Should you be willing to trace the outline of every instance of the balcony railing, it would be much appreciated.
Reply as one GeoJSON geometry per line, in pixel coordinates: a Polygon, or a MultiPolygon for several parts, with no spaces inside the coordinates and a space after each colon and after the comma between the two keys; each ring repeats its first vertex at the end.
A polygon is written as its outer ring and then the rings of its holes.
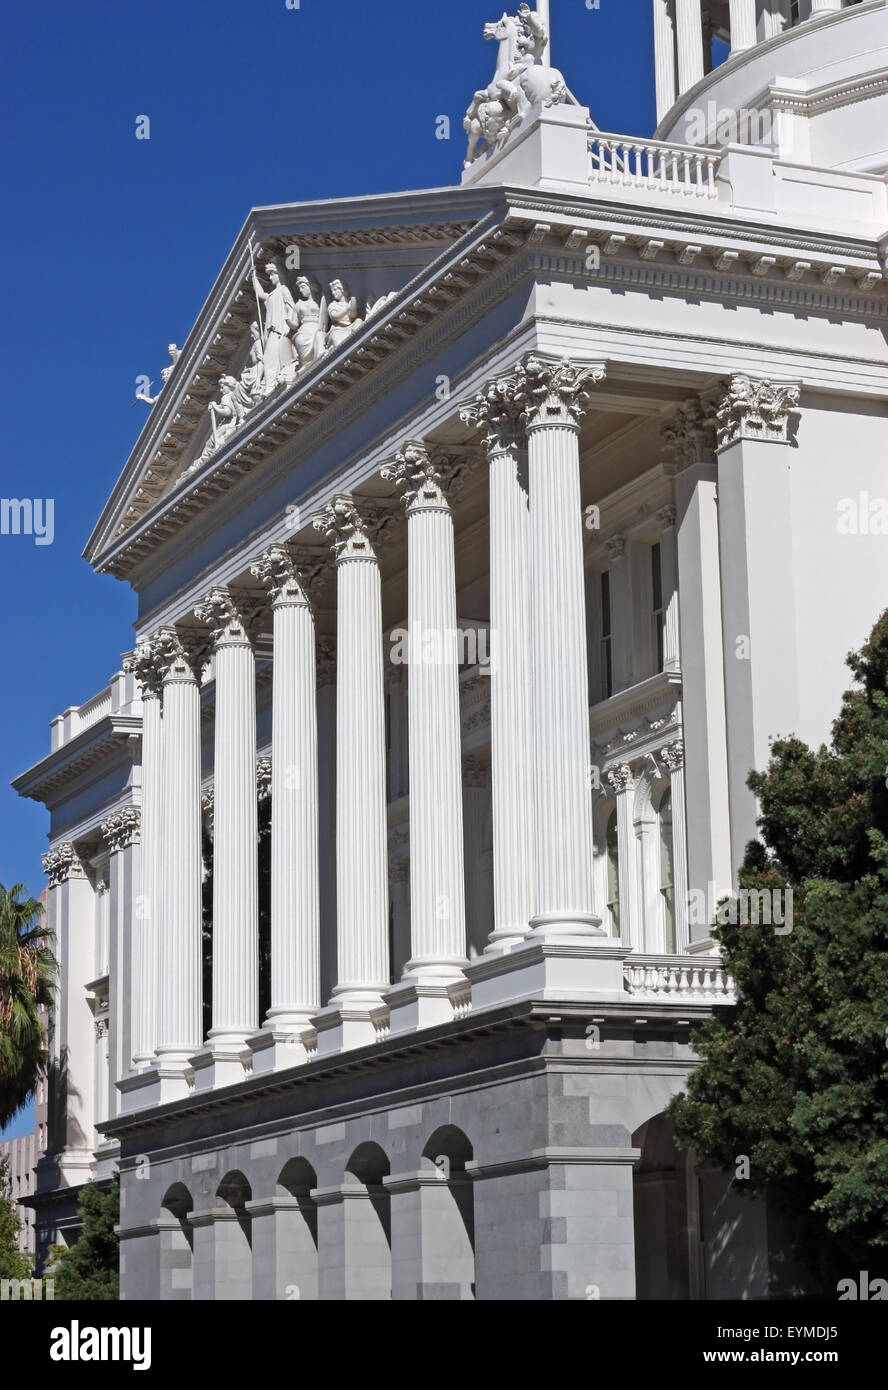
{"type": "Polygon", "coordinates": [[[716,171],[723,152],[719,149],[671,144],[652,140],[643,140],[595,131],[589,135],[590,178],[595,183],[712,199],[717,198],[716,171]]]}
{"type": "Polygon", "coordinates": [[[733,982],[725,972],[720,958],[711,956],[694,960],[683,957],[634,955],[624,961],[624,985],[629,995],[651,999],[680,1000],[729,1004],[735,1001],[733,982]]]}

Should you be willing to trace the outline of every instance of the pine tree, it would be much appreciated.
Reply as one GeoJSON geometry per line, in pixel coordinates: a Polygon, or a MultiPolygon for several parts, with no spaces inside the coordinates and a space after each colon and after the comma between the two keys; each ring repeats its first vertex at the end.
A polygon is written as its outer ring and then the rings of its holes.
{"type": "Polygon", "coordinates": [[[81,1192],[78,1207],[82,1225],[77,1241],[69,1248],[56,1251],[57,1256],[51,1271],[55,1282],[54,1295],[56,1300],[113,1301],[119,1299],[119,1239],[114,1230],[120,1219],[119,1181],[116,1177],[109,1188],[101,1187],[94,1183],[87,1184],[81,1192]]]}
{"type": "Polygon", "coordinates": [[[793,888],[792,931],[779,936],[771,926],[728,922],[713,929],[739,996],[736,1008],[705,1024],[693,1036],[703,1064],[689,1078],[687,1092],[670,1105],[679,1144],[733,1172],[739,1154],[750,1158],[750,1178],[739,1189],[768,1196],[806,1232],[808,1258],[813,1253],[825,1281],[863,1269],[888,1274],[888,611],[884,612],[862,650],[846,658],[858,684],[845,694],[829,747],[813,751],[795,737],[773,742],[768,770],[751,774],[747,782],[760,801],[759,839],[748,845],[739,881],[747,889],[793,888]]]}

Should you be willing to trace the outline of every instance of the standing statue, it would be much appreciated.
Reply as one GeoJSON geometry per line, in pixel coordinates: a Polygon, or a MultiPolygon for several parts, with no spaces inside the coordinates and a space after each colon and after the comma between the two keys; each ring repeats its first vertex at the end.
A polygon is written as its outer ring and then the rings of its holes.
{"type": "Polygon", "coordinates": [[[330,298],[327,304],[327,314],[330,324],[326,337],[326,345],[328,349],[336,347],[362,325],[363,320],[358,313],[357,299],[349,297],[346,288],[341,280],[337,279],[330,283],[330,298]]]}
{"type": "Polygon", "coordinates": [[[253,287],[258,300],[265,303],[265,342],[263,356],[265,391],[271,392],[281,379],[292,379],[298,363],[289,335],[295,320],[296,307],[289,289],[284,283],[280,269],[275,261],[270,261],[264,266],[272,288],[267,291],[262,288],[254,270],[253,277],[253,287]]]}
{"type": "Polygon", "coordinates": [[[312,285],[307,276],[301,274],[296,281],[297,297],[293,317],[295,329],[293,340],[298,357],[299,367],[303,369],[318,358],[324,351],[325,326],[322,322],[322,305],[315,296],[312,285]]]}
{"type": "Polygon", "coordinates": [[[537,13],[524,2],[516,16],[502,15],[501,19],[484,25],[484,38],[494,40],[499,44],[494,78],[487,88],[476,92],[463,123],[469,139],[465,167],[469,167],[480,154],[479,142],[483,141],[487,151],[502,146],[510,134],[535,105],[551,106],[568,101],[569,95],[562,73],[544,65],[548,36],[545,26],[537,13]]]}

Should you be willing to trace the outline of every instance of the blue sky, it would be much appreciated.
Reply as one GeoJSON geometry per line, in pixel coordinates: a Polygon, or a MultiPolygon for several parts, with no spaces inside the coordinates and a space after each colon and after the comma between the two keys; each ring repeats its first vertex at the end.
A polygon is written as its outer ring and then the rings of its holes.
{"type": "MultiPolygon", "coordinates": [[[[355,0],[304,0],[293,10],[283,1],[157,0],[150,6],[99,0],[77,5],[44,0],[7,11],[0,102],[6,216],[0,236],[3,340],[0,496],[54,499],[54,543],[38,547],[30,536],[0,536],[0,592],[7,629],[7,673],[0,696],[0,881],[40,893],[48,814],[10,791],[9,780],[48,752],[50,718],[102,688],[131,644],[135,599],[127,584],[93,574],[80,554],[144,421],[146,406],[132,405],[136,376],[147,372],[157,383],[169,341],[183,343],[250,206],[457,183],[465,151],[461,119],[474,91],[493,75],[494,47],[481,39],[483,24],[502,13],[502,0],[360,4],[355,0]],[[453,140],[436,140],[436,117],[450,115],[453,140]],[[135,139],[137,117],[150,118],[150,140],[135,139]]],[[[602,129],[649,135],[654,128],[651,0],[552,0],[553,61],[602,129]]]]}

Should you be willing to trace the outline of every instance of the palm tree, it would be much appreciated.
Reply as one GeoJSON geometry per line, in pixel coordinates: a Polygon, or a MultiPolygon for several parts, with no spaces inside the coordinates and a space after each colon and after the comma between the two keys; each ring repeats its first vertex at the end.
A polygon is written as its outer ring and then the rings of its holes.
{"type": "Polygon", "coordinates": [[[45,1031],[38,1012],[51,1004],[56,965],[51,949],[52,933],[43,922],[41,904],[26,895],[25,885],[17,884],[7,890],[0,884],[0,1128],[4,1127],[24,1105],[35,1086],[38,1073],[47,1060],[45,1031]]]}

